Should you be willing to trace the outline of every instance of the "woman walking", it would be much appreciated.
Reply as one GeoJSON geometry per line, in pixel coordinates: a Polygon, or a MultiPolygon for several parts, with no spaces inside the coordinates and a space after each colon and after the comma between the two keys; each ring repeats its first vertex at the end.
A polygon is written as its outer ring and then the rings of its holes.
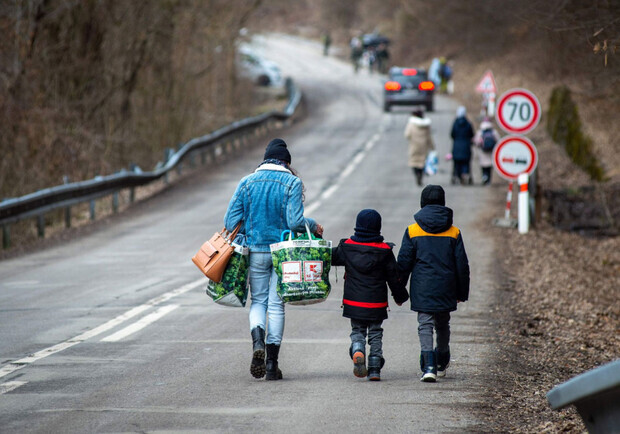
{"type": "Polygon", "coordinates": [[[412,169],[416,178],[417,184],[422,187],[422,181],[427,154],[435,148],[431,135],[431,122],[429,118],[424,117],[424,112],[420,109],[416,109],[412,114],[407,123],[404,134],[405,138],[409,141],[409,165],[412,169]]]}
{"type": "Polygon", "coordinates": [[[240,232],[245,235],[245,242],[250,251],[249,258],[250,264],[249,277],[251,304],[249,316],[250,330],[253,342],[253,350],[250,371],[255,378],[264,377],[268,380],[278,380],[282,378],[282,373],[278,366],[278,358],[284,329],[285,315],[284,304],[276,293],[277,278],[271,259],[270,244],[279,242],[282,231],[289,229],[296,232],[306,232],[306,224],[315,235],[322,236],[323,227],[310,218],[304,218],[303,195],[303,183],[291,167],[291,156],[283,139],[276,138],[269,143],[264,154],[264,160],[253,173],[243,178],[239,183],[230,201],[224,220],[225,228],[231,231],[239,222],[243,222],[240,232]]]}
{"type": "Polygon", "coordinates": [[[471,175],[470,164],[472,153],[471,147],[474,134],[472,125],[466,117],[466,109],[463,105],[457,108],[457,116],[453,124],[451,132],[451,136],[453,140],[452,154],[454,166],[452,183],[473,184],[473,179],[471,175]]]}

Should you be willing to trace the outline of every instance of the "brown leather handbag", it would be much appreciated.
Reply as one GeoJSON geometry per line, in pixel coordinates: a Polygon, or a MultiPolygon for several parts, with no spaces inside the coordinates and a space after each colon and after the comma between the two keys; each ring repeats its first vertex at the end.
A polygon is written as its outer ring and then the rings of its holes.
{"type": "Polygon", "coordinates": [[[196,254],[192,258],[193,263],[211,280],[218,283],[221,282],[223,275],[230,258],[234,251],[234,247],[231,245],[238,233],[242,223],[241,221],[232,232],[227,231],[224,227],[220,232],[216,232],[209,240],[204,243],[196,254]]]}

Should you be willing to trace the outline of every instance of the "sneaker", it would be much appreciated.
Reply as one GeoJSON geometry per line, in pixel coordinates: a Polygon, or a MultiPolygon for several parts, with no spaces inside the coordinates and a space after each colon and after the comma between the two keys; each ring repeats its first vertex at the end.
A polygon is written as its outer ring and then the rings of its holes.
{"type": "Polygon", "coordinates": [[[431,372],[427,372],[421,377],[421,381],[424,382],[436,382],[436,378],[437,378],[436,374],[435,374],[431,372]]]}
{"type": "Polygon", "coordinates": [[[353,372],[356,377],[363,378],[367,376],[367,370],[365,362],[365,354],[361,351],[357,351],[353,354],[352,358],[354,365],[353,372]]]}

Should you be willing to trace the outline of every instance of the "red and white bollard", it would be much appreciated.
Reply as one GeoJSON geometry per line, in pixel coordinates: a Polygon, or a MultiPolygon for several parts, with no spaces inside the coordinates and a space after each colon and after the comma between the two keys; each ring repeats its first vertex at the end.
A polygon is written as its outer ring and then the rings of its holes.
{"type": "Polygon", "coordinates": [[[510,181],[508,187],[508,191],[506,201],[505,215],[505,219],[508,220],[510,219],[510,214],[512,201],[513,183],[514,182],[510,181]]]}
{"type": "Polygon", "coordinates": [[[518,230],[520,234],[526,234],[529,230],[530,217],[529,208],[529,176],[526,172],[518,176],[519,189],[518,200],[518,230]]]}

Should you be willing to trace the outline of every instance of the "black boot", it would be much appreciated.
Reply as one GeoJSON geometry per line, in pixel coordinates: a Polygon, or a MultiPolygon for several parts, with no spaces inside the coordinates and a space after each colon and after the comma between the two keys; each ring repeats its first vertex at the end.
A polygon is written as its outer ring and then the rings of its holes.
{"type": "Polygon", "coordinates": [[[272,344],[267,344],[266,347],[267,354],[266,365],[266,373],[265,380],[279,380],[283,378],[281,370],[278,367],[278,358],[280,347],[280,345],[272,344]]]}
{"type": "Polygon", "coordinates": [[[437,369],[435,359],[435,351],[422,351],[420,357],[420,363],[421,369],[423,374],[420,381],[427,382],[435,382],[436,380],[437,369]]]}
{"type": "Polygon", "coordinates": [[[373,355],[368,356],[368,381],[380,381],[381,377],[380,376],[380,372],[385,362],[384,357],[373,355]]]}
{"type": "Polygon", "coordinates": [[[260,378],[264,377],[266,372],[265,361],[265,331],[259,327],[255,327],[251,332],[253,344],[253,355],[250,368],[250,372],[254,378],[260,378]]]}
{"type": "Polygon", "coordinates": [[[365,344],[362,342],[353,342],[350,348],[350,355],[353,361],[354,365],[353,372],[356,377],[363,378],[367,376],[367,371],[365,359],[365,344]]]}

